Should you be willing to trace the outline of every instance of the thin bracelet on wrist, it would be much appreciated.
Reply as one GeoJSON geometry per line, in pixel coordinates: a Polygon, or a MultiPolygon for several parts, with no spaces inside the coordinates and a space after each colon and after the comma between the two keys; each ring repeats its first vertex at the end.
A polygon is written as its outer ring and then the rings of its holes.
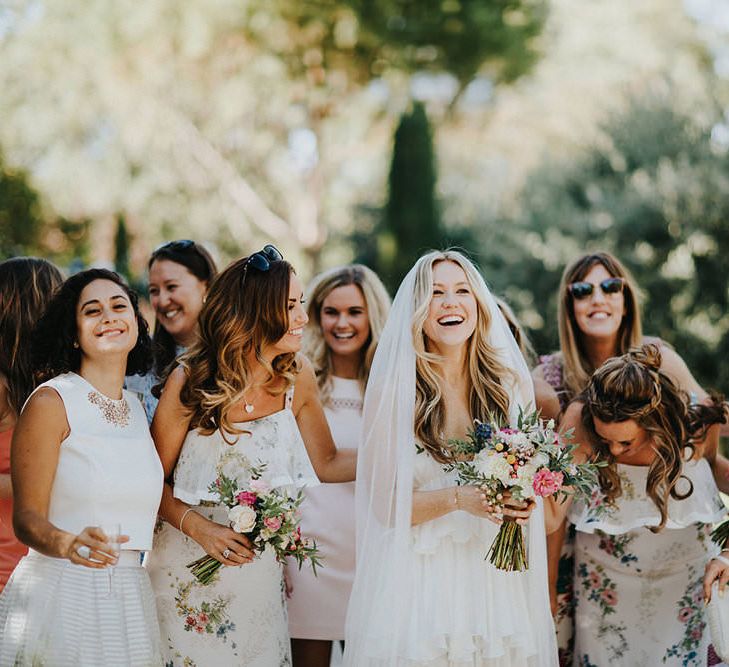
{"type": "Polygon", "coordinates": [[[186,535],[183,530],[183,522],[189,512],[193,511],[193,508],[189,507],[188,507],[183,514],[180,519],[179,524],[179,530],[185,535],[186,535]]]}
{"type": "Polygon", "coordinates": [[[456,509],[460,509],[459,504],[458,488],[457,485],[454,489],[453,503],[456,509]]]}

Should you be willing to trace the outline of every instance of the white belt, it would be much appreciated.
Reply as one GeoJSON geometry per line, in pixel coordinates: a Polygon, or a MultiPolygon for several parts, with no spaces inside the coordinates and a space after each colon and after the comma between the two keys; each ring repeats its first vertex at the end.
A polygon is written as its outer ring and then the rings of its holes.
{"type": "Polygon", "coordinates": [[[133,550],[122,550],[118,556],[117,567],[144,567],[148,551],[133,550]]]}

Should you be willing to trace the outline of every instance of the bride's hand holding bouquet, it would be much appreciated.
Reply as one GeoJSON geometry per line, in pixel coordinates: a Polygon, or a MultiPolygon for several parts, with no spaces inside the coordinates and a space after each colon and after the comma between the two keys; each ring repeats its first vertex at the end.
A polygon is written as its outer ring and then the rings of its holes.
{"type": "Polygon", "coordinates": [[[575,463],[573,453],[577,446],[568,443],[571,434],[559,434],[555,429],[554,421],[544,422],[537,411],[526,414],[520,411],[516,428],[503,426],[494,421],[487,423],[477,422],[466,440],[452,440],[449,444],[453,460],[446,468],[457,472],[459,484],[478,488],[484,508],[496,508],[503,517],[499,531],[486,556],[497,568],[508,571],[522,571],[528,569],[528,563],[522,528],[534,507],[536,497],[546,498],[552,496],[563,499],[573,494],[589,498],[597,483],[597,463],[575,463]]]}

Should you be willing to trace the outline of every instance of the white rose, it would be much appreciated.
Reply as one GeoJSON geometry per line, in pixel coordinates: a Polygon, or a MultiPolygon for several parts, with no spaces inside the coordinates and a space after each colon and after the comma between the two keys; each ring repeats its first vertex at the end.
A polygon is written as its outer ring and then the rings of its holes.
{"type": "Polygon", "coordinates": [[[536,470],[541,467],[546,467],[549,463],[549,459],[548,455],[543,452],[537,452],[532,458],[530,464],[534,466],[536,470]]]}
{"type": "Polygon", "coordinates": [[[517,475],[518,484],[522,491],[522,496],[525,498],[529,498],[534,495],[533,486],[533,480],[538,468],[531,464],[527,464],[518,468],[517,475]]]}
{"type": "Polygon", "coordinates": [[[474,465],[477,471],[486,477],[492,477],[498,479],[502,484],[507,485],[510,481],[510,475],[512,469],[501,454],[492,454],[485,455],[481,453],[474,458],[474,465]]]}
{"type": "Polygon", "coordinates": [[[249,532],[255,527],[256,521],[256,512],[249,506],[237,505],[229,510],[228,517],[230,523],[233,530],[238,533],[245,533],[249,532]]]}

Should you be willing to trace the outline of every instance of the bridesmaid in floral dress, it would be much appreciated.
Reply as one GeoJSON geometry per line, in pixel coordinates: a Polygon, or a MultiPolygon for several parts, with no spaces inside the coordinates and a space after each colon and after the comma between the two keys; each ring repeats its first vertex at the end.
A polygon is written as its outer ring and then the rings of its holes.
{"type": "MultiPolygon", "coordinates": [[[[584,393],[566,410],[563,427],[581,430],[582,453],[607,462],[600,472],[600,486],[589,505],[574,503],[569,509],[570,521],[575,527],[575,664],[584,667],[613,664],[647,666],[661,664],[688,667],[702,667],[708,663],[709,640],[703,609],[703,580],[705,563],[718,552],[709,535],[712,523],[720,519],[725,513],[702,442],[707,427],[726,420],[725,404],[694,405],[661,368],[661,353],[657,345],[648,345],[608,361],[594,373],[584,393]]],[[[552,504],[550,508],[561,516],[569,506],[552,504]]]]}
{"type": "MultiPolygon", "coordinates": [[[[631,348],[649,341],[658,344],[661,352],[661,367],[680,387],[698,400],[704,400],[707,394],[696,381],[679,355],[659,339],[643,336],[638,292],[634,279],[617,258],[605,251],[579,256],[564,271],[559,290],[559,321],[560,351],[540,358],[540,363],[533,371],[534,379],[548,382],[556,391],[563,411],[572,400],[586,387],[592,373],[608,359],[627,352],[631,348]]],[[[573,608],[574,600],[572,589],[574,564],[572,556],[574,529],[568,522],[558,531],[548,536],[548,546],[550,566],[550,591],[557,628],[561,665],[572,665],[573,608]]],[[[716,458],[724,470],[725,460],[716,456],[718,445],[718,427],[709,431],[705,456],[713,466],[716,458]]],[[[715,474],[722,491],[728,491],[725,475],[715,474]]]]}
{"type": "Polygon", "coordinates": [[[266,246],[263,250],[233,263],[214,280],[200,315],[200,337],[168,379],[151,428],[167,478],[160,513],[166,522],[156,537],[150,571],[157,600],[166,664],[171,667],[216,665],[258,667],[290,665],[290,649],[283,590],[282,568],[270,550],[255,556],[247,538],[228,527],[227,510],[208,489],[221,472],[245,485],[255,465],[266,464],[264,479],[271,487],[292,490],[322,481],[345,482],[355,478],[356,450],[336,450],[319,399],[313,370],[298,353],[307,319],[300,280],[274,247],[266,246]],[[207,553],[225,565],[207,586],[197,581],[185,565],[207,553]]]}

